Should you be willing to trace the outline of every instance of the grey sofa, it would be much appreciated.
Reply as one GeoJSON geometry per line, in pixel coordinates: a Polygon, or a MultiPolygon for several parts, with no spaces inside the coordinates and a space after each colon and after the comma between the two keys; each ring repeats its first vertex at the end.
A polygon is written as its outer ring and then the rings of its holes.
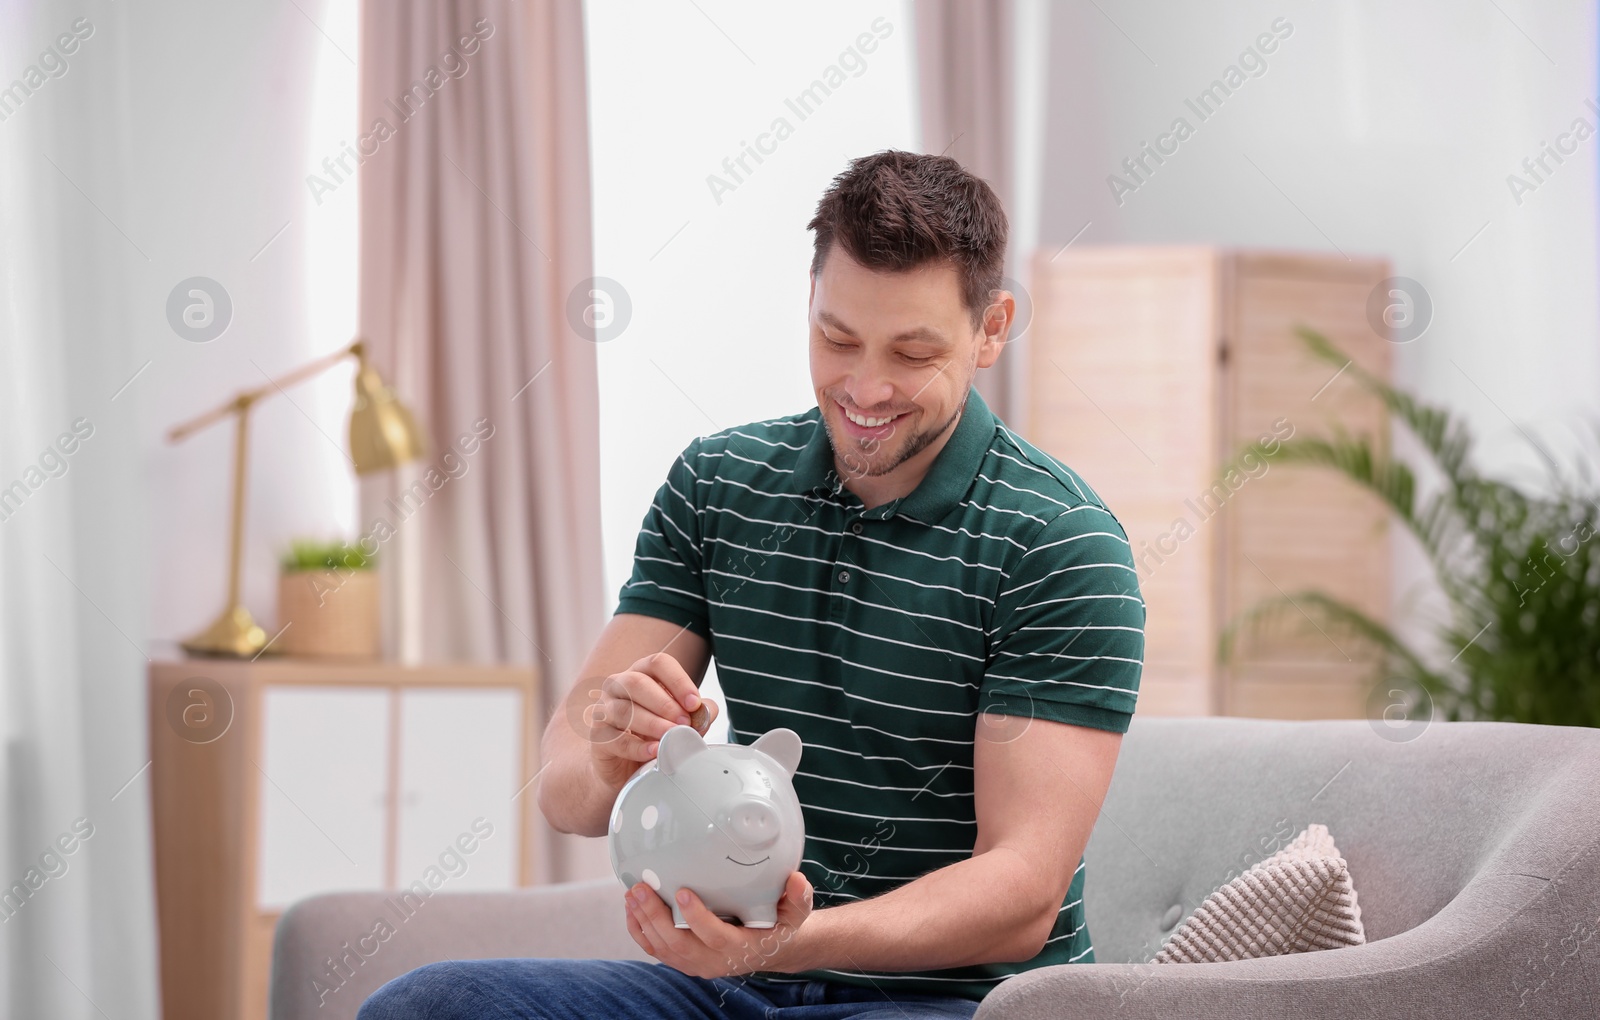
{"type": "MultiPolygon", "coordinates": [[[[1097,962],[1039,969],[1012,978],[989,994],[978,1011],[979,1020],[1005,1018],[1293,1018],[1600,1017],[1600,730],[1491,723],[1434,723],[1412,739],[1399,741],[1363,721],[1290,722],[1225,718],[1136,718],[1124,742],[1112,786],[1087,851],[1086,908],[1097,962]],[[1363,946],[1229,963],[1148,964],[1165,936],[1220,883],[1265,856],[1312,821],[1327,824],[1350,866],[1369,942],[1363,946]]],[[[272,1020],[353,1018],[363,997],[391,977],[433,960],[511,956],[647,958],[623,931],[617,882],[592,881],[500,894],[436,894],[416,920],[380,946],[336,992],[318,995],[311,983],[340,943],[371,929],[385,894],[332,894],[303,901],[286,912],[276,932],[271,992],[272,1020]]]]}

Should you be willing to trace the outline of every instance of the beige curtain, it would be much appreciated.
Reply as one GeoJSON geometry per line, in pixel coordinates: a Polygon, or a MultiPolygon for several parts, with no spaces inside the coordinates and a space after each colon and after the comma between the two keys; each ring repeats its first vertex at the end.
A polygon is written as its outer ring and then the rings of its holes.
{"type": "MultiPolygon", "coordinates": [[[[1013,198],[1013,147],[1015,126],[1013,0],[915,0],[917,86],[923,151],[954,157],[966,168],[989,183],[1013,218],[1017,214],[1013,198]]],[[[1015,405],[1012,396],[1021,367],[1016,351],[1007,350],[993,368],[979,373],[975,384],[991,408],[1011,425],[1015,405]]],[[[1007,276],[1019,279],[1019,254],[1014,243],[1007,259],[1007,276]]]]}
{"type": "MultiPolygon", "coordinates": [[[[383,545],[388,652],[410,662],[488,661],[531,664],[545,677],[543,718],[565,693],[604,622],[598,473],[598,400],[594,344],[569,326],[568,296],[593,274],[583,19],[581,0],[373,0],[363,8],[360,136],[350,148],[362,161],[360,321],[379,367],[425,425],[432,447],[423,461],[362,483],[362,530],[381,518],[392,522],[395,535],[383,545]]],[[[538,820],[539,882],[610,875],[604,842],[556,835],[538,820]]]]}

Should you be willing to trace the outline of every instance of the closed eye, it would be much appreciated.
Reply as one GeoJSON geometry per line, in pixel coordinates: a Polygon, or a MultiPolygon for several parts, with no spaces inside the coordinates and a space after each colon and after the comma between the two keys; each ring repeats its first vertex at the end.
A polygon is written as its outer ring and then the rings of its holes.
{"type": "MultiPolygon", "coordinates": [[[[830,349],[838,351],[852,350],[856,345],[840,343],[824,335],[823,341],[830,349]]],[[[923,365],[935,360],[936,356],[918,357],[902,354],[902,359],[907,363],[913,365],[923,365]]]]}

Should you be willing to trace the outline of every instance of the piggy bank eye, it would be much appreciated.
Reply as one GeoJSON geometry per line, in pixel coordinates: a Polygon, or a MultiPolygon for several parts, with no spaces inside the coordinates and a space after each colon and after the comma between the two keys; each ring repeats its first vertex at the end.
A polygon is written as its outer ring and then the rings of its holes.
{"type": "Polygon", "coordinates": [[[727,769],[725,769],[723,770],[724,774],[729,774],[729,770],[727,769]]]}

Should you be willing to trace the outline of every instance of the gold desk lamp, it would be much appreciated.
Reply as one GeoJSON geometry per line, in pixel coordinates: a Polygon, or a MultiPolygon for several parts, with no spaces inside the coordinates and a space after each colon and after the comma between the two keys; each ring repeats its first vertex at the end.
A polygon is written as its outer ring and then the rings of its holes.
{"type": "Polygon", "coordinates": [[[233,495],[227,608],[202,632],[180,643],[185,650],[197,654],[245,658],[256,656],[266,645],[266,634],[240,601],[241,547],[246,470],[248,413],[257,400],[319,374],[350,356],[356,357],[355,398],[349,425],[351,455],[357,473],[363,475],[389,469],[422,456],[426,445],[409,410],[399,401],[368,361],[364,342],[358,339],[349,347],[305,365],[256,389],[243,391],[221,406],[171,429],[167,440],[174,444],[232,414],[236,423],[233,468],[233,495]]]}

